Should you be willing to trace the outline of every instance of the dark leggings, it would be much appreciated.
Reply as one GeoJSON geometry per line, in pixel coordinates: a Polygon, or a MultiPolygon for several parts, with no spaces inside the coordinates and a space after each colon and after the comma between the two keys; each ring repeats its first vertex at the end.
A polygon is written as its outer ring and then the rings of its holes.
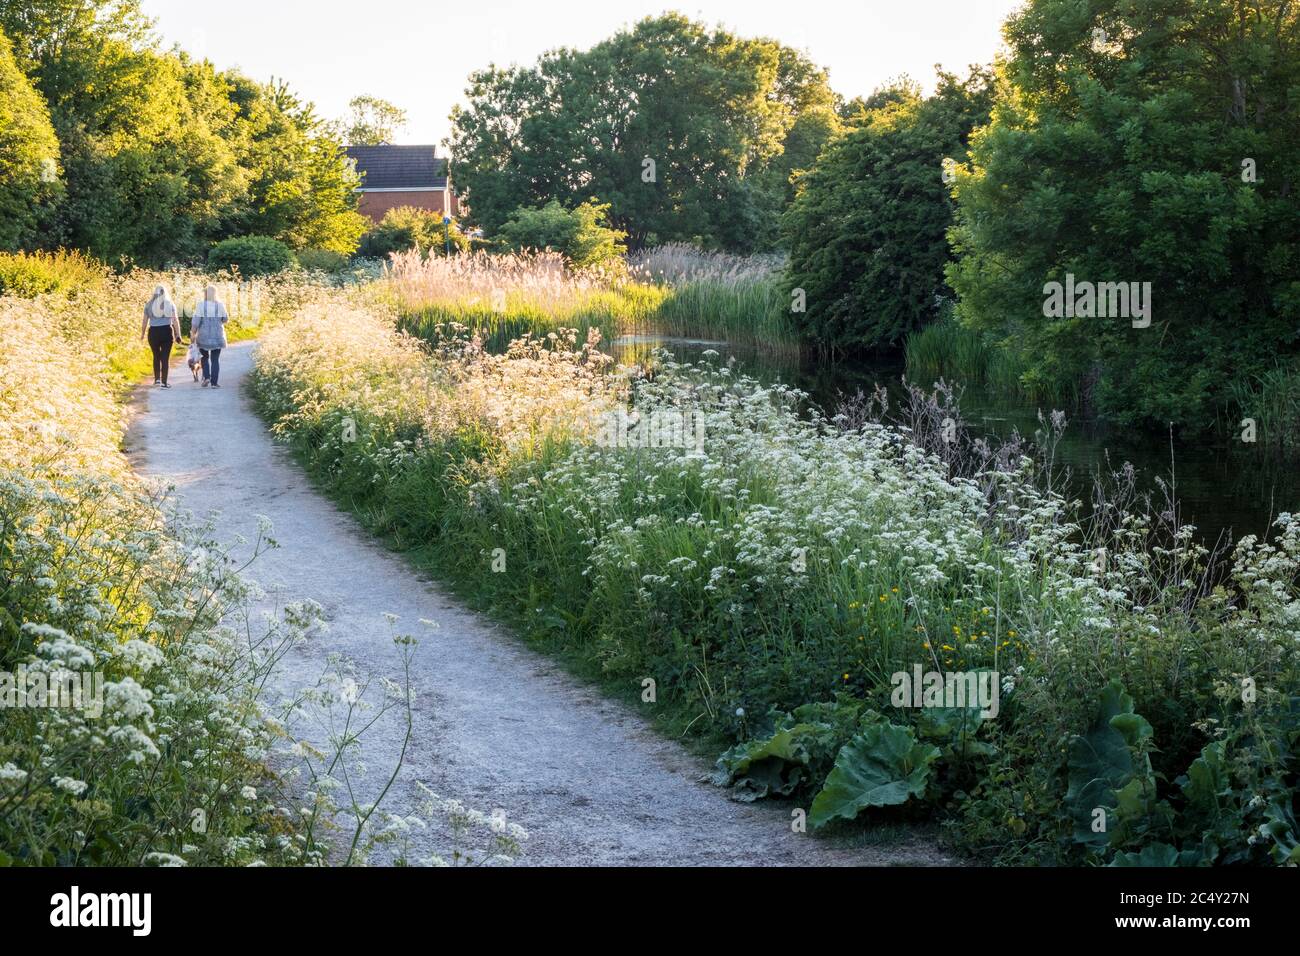
{"type": "Polygon", "coordinates": [[[168,326],[151,326],[148,331],[148,340],[153,356],[153,372],[155,380],[166,384],[168,380],[169,363],[174,339],[172,328],[168,326]]]}
{"type": "Polygon", "coordinates": [[[220,371],[219,360],[221,349],[200,349],[203,374],[204,379],[209,380],[212,385],[217,385],[220,371]]]}

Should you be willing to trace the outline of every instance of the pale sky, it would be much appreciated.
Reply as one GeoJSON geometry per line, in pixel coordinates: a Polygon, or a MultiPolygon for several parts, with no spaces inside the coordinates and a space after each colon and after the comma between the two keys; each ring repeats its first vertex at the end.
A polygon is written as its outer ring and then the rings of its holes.
{"type": "Polygon", "coordinates": [[[864,94],[904,72],[931,89],[935,63],[962,74],[970,63],[989,63],[1001,45],[1000,24],[1023,0],[696,0],[645,2],[641,0],[577,0],[551,4],[534,0],[372,0],[225,0],[217,4],[190,0],[142,0],[166,46],[176,44],[225,68],[236,66],[257,80],[280,77],[328,118],[343,118],[351,97],[364,93],[388,100],[408,111],[409,123],[398,142],[440,144],[449,131],[448,113],[462,98],[469,72],[487,65],[532,64],[542,52],[562,45],[584,49],[643,17],[673,10],[744,36],[769,36],[808,53],[813,61],[829,69],[832,87],[847,98],[864,94]]]}

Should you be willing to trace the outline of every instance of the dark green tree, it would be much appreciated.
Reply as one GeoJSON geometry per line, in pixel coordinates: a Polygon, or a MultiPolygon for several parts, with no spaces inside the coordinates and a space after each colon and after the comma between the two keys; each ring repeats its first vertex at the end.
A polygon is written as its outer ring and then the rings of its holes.
{"type": "Polygon", "coordinates": [[[784,190],[790,171],[775,161],[787,145],[794,147],[791,163],[805,163],[817,150],[834,115],[824,73],[775,41],[740,39],[722,30],[711,30],[675,13],[642,21],[584,52],[562,49],[545,54],[534,67],[489,68],[471,75],[466,107],[453,112],[454,178],[466,196],[473,221],[492,234],[519,207],[540,207],[554,200],[571,209],[593,196],[610,205],[610,225],[625,232],[634,248],[650,241],[689,240],[738,248],[761,244],[761,218],[770,214],[755,185],[766,174],[769,189],[784,190]]]}
{"type": "Polygon", "coordinates": [[[973,139],[969,167],[957,171],[958,212],[953,238],[959,258],[949,269],[962,321],[996,336],[1028,362],[1027,384],[1049,389],[1076,387],[1102,413],[1117,422],[1204,425],[1213,419],[1233,381],[1300,350],[1300,206],[1295,193],[1300,147],[1300,6],[1280,0],[1241,3],[1230,0],[1033,0],[1005,26],[1012,54],[1001,72],[998,103],[991,124],[973,139]],[[1066,281],[1067,274],[1086,282],[1151,283],[1150,325],[1119,317],[1044,316],[1046,284],[1066,281]]]}
{"type": "Polygon", "coordinates": [[[815,166],[798,180],[798,195],[783,220],[783,231],[791,254],[786,280],[794,315],[806,338],[826,349],[846,351],[899,346],[910,332],[935,319],[948,291],[943,272],[950,258],[945,234],[952,223],[953,204],[944,179],[944,161],[964,158],[967,139],[974,128],[987,120],[992,100],[991,74],[977,69],[965,80],[941,73],[934,96],[924,99],[915,84],[905,80],[877,93],[847,113],[854,126],[828,146],[815,166]],[[801,297],[805,311],[796,310],[801,297]]]}

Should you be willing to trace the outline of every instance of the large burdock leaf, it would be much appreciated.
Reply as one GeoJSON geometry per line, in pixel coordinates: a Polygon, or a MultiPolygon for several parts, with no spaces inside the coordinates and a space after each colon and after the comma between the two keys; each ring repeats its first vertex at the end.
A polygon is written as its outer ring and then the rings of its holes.
{"type": "Polygon", "coordinates": [[[712,782],[720,786],[734,785],[733,797],[748,802],[772,795],[789,795],[799,784],[809,760],[807,738],[818,730],[818,725],[798,724],[792,727],[780,729],[767,739],[753,741],[733,747],[719,758],[712,782]]]}
{"type": "MultiPolygon", "coordinates": [[[[1152,732],[1149,723],[1134,711],[1132,699],[1117,681],[1112,681],[1101,693],[1099,717],[1088,734],[1071,738],[1069,753],[1069,785],[1066,797],[1066,807],[1074,822],[1074,840],[1097,849],[1104,848],[1110,841],[1115,821],[1110,819],[1120,808],[1120,793],[1136,779],[1143,794],[1149,798],[1155,794],[1149,759],[1144,753],[1136,764],[1133,755],[1149,742],[1152,732]],[[1095,821],[1100,818],[1106,822],[1105,828],[1095,828],[1095,821]]],[[[1132,809],[1134,802],[1130,799],[1128,809],[1132,809]]]]}
{"type": "Polygon", "coordinates": [[[1200,755],[1190,766],[1186,775],[1178,781],[1186,797],[1188,810],[1202,814],[1208,826],[1220,818],[1222,804],[1231,797],[1232,789],[1225,758],[1224,742],[1217,741],[1204,746],[1200,755]]]}
{"type": "Polygon", "coordinates": [[[910,729],[886,723],[874,725],[842,747],[823,789],[813,801],[809,818],[814,830],[835,818],[852,819],[865,808],[901,804],[924,791],[930,766],[940,754],[938,747],[916,741],[910,729]]]}
{"type": "Polygon", "coordinates": [[[1260,826],[1260,835],[1272,839],[1273,845],[1270,852],[1277,865],[1300,865],[1300,826],[1291,810],[1289,798],[1277,798],[1266,810],[1266,823],[1260,826]]]}

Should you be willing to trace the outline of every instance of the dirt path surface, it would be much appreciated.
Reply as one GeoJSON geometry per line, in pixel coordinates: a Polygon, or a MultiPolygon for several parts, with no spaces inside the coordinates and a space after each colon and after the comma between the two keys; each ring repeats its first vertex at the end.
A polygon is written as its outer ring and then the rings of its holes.
{"type": "MultiPolygon", "coordinates": [[[[178,366],[171,390],[146,389],[137,402],[127,448],[140,475],[174,486],[182,505],[200,515],[218,508],[217,530],[220,540],[255,539],[258,514],[271,518],[280,547],[257,561],[250,576],[280,591],[277,602],[312,598],[325,608],[329,630],[290,653],[277,680],[283,692],[314,683],[331,651],[350,657],[362,671],[399,678],[400,660],[385,613],[398,615],[398,628],[420,638],[414,661],[415,730],[404,768],[384,807],[392,812],[411,813],[418,803],[417,780],[484,813],[500,808],[531,833],[521,862],[529,864],[693,865],[698,864],[810,865],[950,864],[927,840],[853,847],[791,833],[789,807],[739,804],[699,779],[709,768],[674,741],[662,738],[626,705],[606,699],[483,618],[459,606],[401,559],[373,542],[353,520],[311,489],[306,477],[269,436],[243,389],[255,346],[244,342],[222,353],[222,389],[201,389],[178,366]],[[438,621],[439,629],[429,633],[418,620],[438,621]]],[[[403,724],[395,717],[372,730],[363,743],[370,787],[388,774],[400,749],[403,724]]],[[[419,855],[444,848],[438,835],[424,836],[419,855]]]]}

